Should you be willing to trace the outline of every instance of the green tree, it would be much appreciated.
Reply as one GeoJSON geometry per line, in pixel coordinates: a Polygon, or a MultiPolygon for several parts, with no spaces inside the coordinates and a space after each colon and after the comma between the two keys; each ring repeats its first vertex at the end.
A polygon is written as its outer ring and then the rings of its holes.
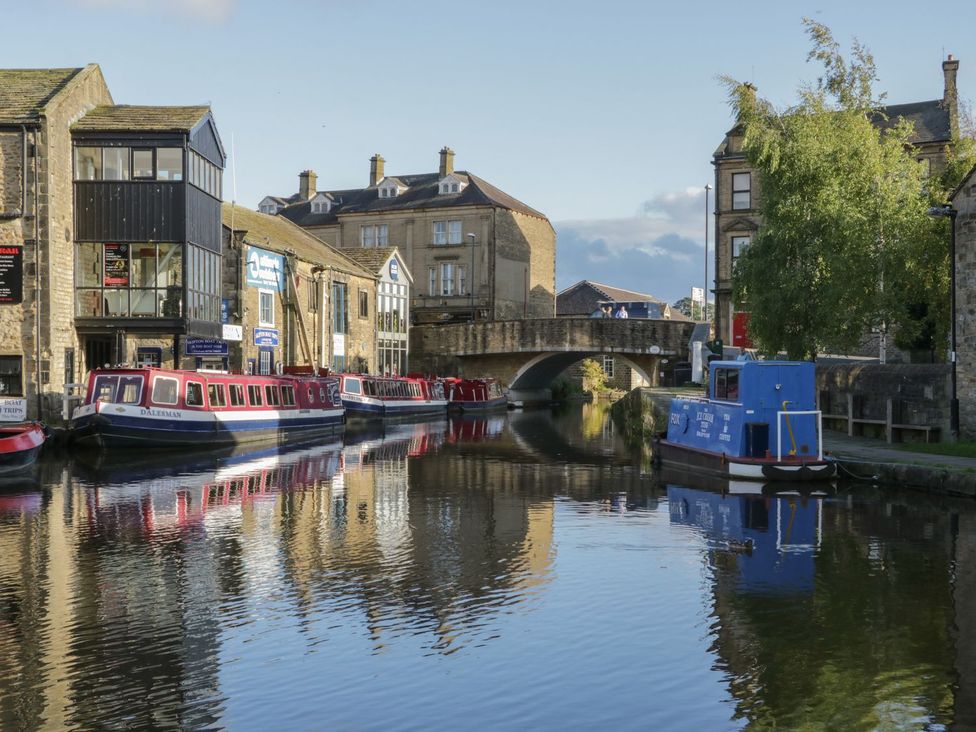
{"type": "MultiPolygon", "coordinates": [[[[703,316],[701,303],[692,301],[691,297],[686,296],[673,303],[671,307],[695,321],[703,321],[703,316]]],[[[714,302],[709,301],[709,312],[713,312],[714,308],[714,302]]]]}
{"type": "Polygon", "coordinates": [[[874,98],[875,65],[870,52],[856,40],[847,59],[825,25],[803,19],[812,47],[807,59],[821,62],[824,72],[816,83],[800,86],[798,103],[780,111],[756,95],[752,86],[723,78],[744,136],[743,149],[758,175],[763,225],[749,248],[735,261],[734,299],[750,311],[749,333],[763,351],[786,351],[792,358],[808,358],[826,350],[849,352],[870,327],[894,328],[908,335],[948,332],[948,232],[945,221],[927,215],[934,201],[944,202],[948,184],[966,167],[966,151],[958,148],[943,175],[927,179],[910,143],[911,124],[902,119],[885,122],[880,98],[874,98]]]}

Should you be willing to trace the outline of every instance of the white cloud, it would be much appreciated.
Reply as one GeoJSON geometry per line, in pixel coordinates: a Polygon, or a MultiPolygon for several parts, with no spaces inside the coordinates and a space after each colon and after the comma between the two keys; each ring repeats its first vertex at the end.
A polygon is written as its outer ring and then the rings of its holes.
{"type": "Polygon", "coordinates": [[[79,4],[91,7],[130,10],[147,13],[166,14],[172,14],[216,24],[223,24],[229,20],[233,12],[236,0],[73,0],[79,4]]]}

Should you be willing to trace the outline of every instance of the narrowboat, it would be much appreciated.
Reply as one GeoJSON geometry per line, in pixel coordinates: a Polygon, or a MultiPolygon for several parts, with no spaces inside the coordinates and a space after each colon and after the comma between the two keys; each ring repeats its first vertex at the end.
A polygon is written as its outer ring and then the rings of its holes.
{"type": "Polygon", "coordinates": [[[46,437],[44,426],[36,422],[18,424],[0,425],[0,475],[12,474],[29,468],[35,461],[44,444],[46,437]]]}
{"type": "Polygon", "coordinates": [[[664,463],[679,465],[732,479],[801,481],[827,479],[834,475],[835,464],[823,456],[821,412],[815,408],[815,364],[807,362],[768,361],[715,361],[710,366],[708,398],[674,398],[671,403],[667,432],[655,439],[655,458],[664,463]]]}
{"type": "Polygon", "coordinates": [[[449,410],[468,411],[484,411],[500,409],[506,409],[508,405],[507,395],[503,392],[500,384],[494,379],[465,379],[454,377],[445,377],[438,380],[443,384],[448,401],[449,410]]]}
{"type": "Polygon", "coordinates": [[[102,447],[130,446],[137,447],[177,446],[215,447],[262,441],[287,444],[333,433],[344,424],[344,411],[339,398],[337,380],[320,374],[251,375],[222,372],[174,370],[150,367],[94,369],[90,374],[84,403],[75,409],[70,422],[70,439],[76,444],[95,444],[102,447]]]}
{"type": "Polygon", "coordinates": [[[349,416],[370,417],[383,417],[446,414],[447,402],[442,384],[438,381],[419,377],[392,377],[362,374],[338,374],[341,400],[349,416]]]}

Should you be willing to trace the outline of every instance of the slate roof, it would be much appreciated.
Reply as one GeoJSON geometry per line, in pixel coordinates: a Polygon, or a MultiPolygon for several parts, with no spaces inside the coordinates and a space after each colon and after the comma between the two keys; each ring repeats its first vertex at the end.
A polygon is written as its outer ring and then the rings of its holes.
{"type": "Polygon", "coordinates": [[[36,121],[50,100],[70,82],[84,68],[64,68],[60,69],[0,69],[0,123],[24,123],[36,121]]]}
{"type": "Polygon", "coordinates": [[[557,297],[572,290],[581,286],[587,286],[593,289],[600,295],[602,295],[604,300],[618,302],[629,302],[642,301],[660,303],[664,303],[664,301],[652,295],[615,287],[587,280],[582,280],[566,288],[562,291],[557,293],[557,297]]]}
{"type": "Polygon", "coordinates": [[[246,242],[255,246],[264,247],[280,252],[288,249],[293,250],[298,257],[312,263],[335,267],[359,276],[375,279],[377,272],[368,270],[348,256],[284,218],[261,213],[226,202],[221,206],[223,227],[246,232],[244,236],[246,242]]]}
{"type": "Polygon", "coordinates": [[[445,208],[455,206],[496,206],[546,220],[546,216],[471,173],[463,171],[454,171],[455,176],[468,183],[459,193],[439,194],[438,182],[442,177],[437,173],[395,176],[407,189],[396,197],[379,198],[376,187],[344,190],[318,191],[333,196],[334,202],[330,213],[312,213],[310,201],[300,199],[297,194],[282,198],[290,204],[277,214],[305,227],[323,226],[336,223],[340,214],[373,213],[445,208]]]}
{"type": "Polygon", "coordinates": [[[400,270],[406,275],[409,282],[413,283],[413,277],[407,268],[397,247],[378,248],[373,247],[369,248],[353,248],[343,249],[342,252],[371,272],[378,273],[393,253],[397,254],[400,270]]]}
{"type": "Polygon", "coordinates": [[[907,119],[913,123],[914,130],[908,141],[914,144],[942,141],[949,141],[951,137],[949,111],[945,108],[942,100],[933,100],[929,101],[894,105],[889,105],[883,108],[884,117],[876,115],[872,118],[872,122],[883,130],[894,126],[900,118],[907,119]]]}
{"type": "Polygon", "coordinates": [[[96,107],[70,127],[74,131],[140,131],[163,132],[174,131],[187,132],[193,129],[210,111],[209,106],[160,106],[113,105],[96,107]]]}

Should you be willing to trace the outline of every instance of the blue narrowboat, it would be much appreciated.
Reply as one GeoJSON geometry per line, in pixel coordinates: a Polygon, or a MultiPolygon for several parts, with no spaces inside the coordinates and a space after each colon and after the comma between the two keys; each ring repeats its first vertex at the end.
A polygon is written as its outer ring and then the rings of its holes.
{"type": "Polygon", "coordinates": [[[734,479],[803,481],[831,478],[835,471],[835,464],[823,456],[821,413],[816,409],[815,388],[815,366],[812,362],[751,361],[716,361],[710,365],[708,398],[676,398],[672,400],[667,431],[656,439],[655,454],[663,462],[677,464],[734,479]]]}

